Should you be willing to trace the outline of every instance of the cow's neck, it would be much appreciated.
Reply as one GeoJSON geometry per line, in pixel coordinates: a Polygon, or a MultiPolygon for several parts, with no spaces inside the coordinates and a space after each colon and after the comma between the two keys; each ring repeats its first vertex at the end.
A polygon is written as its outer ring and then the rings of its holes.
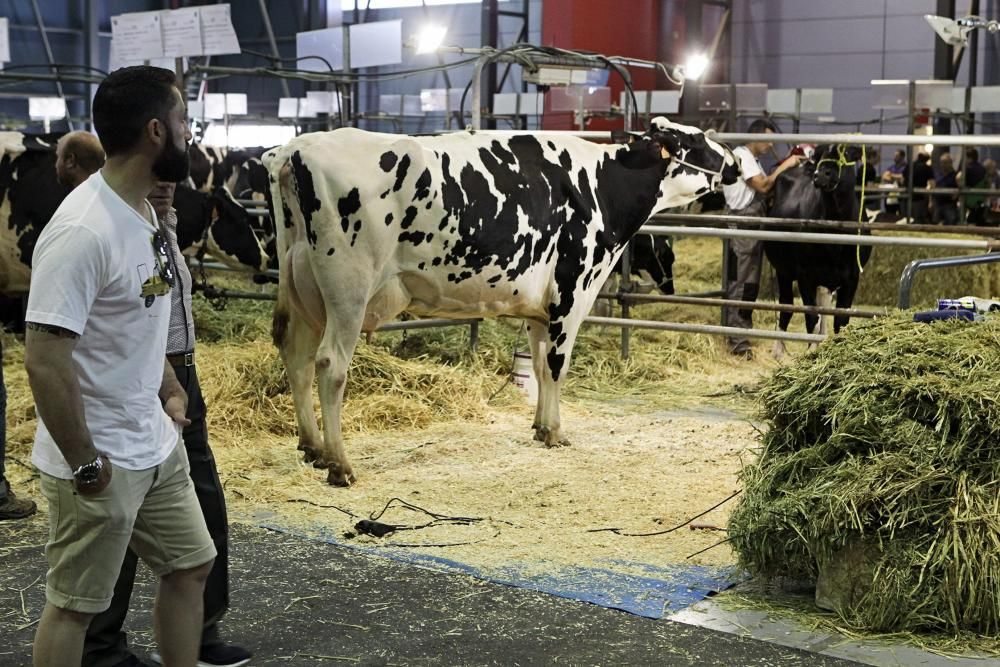
{"type": "Polygon", "coordinates": [[[823,192],[824,208],[826,212],[826,219],[832,220],[849,221],[856,220],[858,216],[857,204],[853,186],[840,186],[831,192],[823,192]]]}
{"type": "Polygon", "coordinates": [[[664,177],[664,168],[662,164],[657,164],[645,169],[625,169],[618,166],[616,177],[617,187],[604,189],[606,206],[605,215],[605,228],[610,234],[616,246],[622,246],[631,238],[648,219],[657,207],[661,187],[664,177]]]}

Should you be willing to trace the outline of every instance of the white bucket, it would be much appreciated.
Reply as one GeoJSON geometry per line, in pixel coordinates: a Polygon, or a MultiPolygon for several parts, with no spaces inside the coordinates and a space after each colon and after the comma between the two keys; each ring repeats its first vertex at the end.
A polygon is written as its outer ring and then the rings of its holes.
{"type": "Polygon", "coordinates": [[[530,351],[515,351],[513,357],[513,368],[512,372],[513,384],[527,399],[531,403],[537,402],[538,394],[538,384],[534,373],[530,351]]]}

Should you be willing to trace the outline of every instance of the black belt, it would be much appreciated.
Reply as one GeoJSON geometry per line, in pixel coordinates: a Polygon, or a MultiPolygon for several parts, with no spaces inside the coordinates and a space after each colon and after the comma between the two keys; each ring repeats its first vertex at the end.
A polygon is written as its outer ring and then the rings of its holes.
{"type": "Polygon", "coordinates": [[[192,350],[191,352],[175,354],[167,354],[166,357],[167,361],[173,366],[194,366],[194,353],[192,350]]]}

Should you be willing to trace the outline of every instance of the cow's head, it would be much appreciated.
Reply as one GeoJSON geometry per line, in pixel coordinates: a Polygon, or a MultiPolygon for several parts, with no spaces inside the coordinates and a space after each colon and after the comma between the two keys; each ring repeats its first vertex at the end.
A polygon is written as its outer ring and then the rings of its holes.
{"type": "Polygon", "coordinates": [[[233,196],[226,187],[217,189],[211,196],[211,220],[206,236],[206,247],[210,253],[234,268],[250,268],[261,273],[268,268],[269,257],[255,227],[256,220],[233,196]]]}
{"type": "Polygon", "coordinates": [[[862,149],[858,146],[850,146],[842,144],[836,145],[821,145],[816,148],[813,158],[815,165],[815,172],[813,176],[813,182],[821,191],[830,192],[842,189],[853,189],[856,181],[856,168],[862,157],[862,149]]]}
{"type": "Polygon", "coordinates": [[[666,173],[669,182],[663,193],[666,199],[663,206],[676,206],[685,204],[702,195],[720,189],[724,185],[736,183],[740,176],[738,161],[727,147],[710,139],[698,128],[674,123],[663,117],[656,117],[651,121],[649,129],[638,141],[651,147],[666,161],[666,173]]]}

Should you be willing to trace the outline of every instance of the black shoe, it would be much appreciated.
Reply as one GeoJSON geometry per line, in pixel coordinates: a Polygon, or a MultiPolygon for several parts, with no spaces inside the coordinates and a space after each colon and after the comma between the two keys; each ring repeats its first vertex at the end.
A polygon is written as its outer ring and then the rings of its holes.
{"type": "Polygon", "coordinates": [[[253,654],[241,646],[223,643],[202,646],[199,655],[198,667],[240,667],[249,663],[253,654]]]}
{"type": "Polygon", "coordinates": [[[37,508],[33,501],[25,499],[18,499],[13,491],[8,489],[7,495],[0,503],[0,520],[17,520],[29,517],[35,513],[37,508]]]}
{"type": "Polygon", "coordinates": [[[130,653],[126,658],[115,665],[114,667],[153,667],[153,665],[142,660],[135,655],[130,653]]]}
{"type": "MultiPolygon", "coordinates": [[[[240,667],[249,663],[252,657],[252,653],[237,645],[220,643],[201,646],[197,667],[240,667]]],[[[151,657],[158,665],[162,665],[162,659],[159,653],[154,652],[151,657]]]]}

